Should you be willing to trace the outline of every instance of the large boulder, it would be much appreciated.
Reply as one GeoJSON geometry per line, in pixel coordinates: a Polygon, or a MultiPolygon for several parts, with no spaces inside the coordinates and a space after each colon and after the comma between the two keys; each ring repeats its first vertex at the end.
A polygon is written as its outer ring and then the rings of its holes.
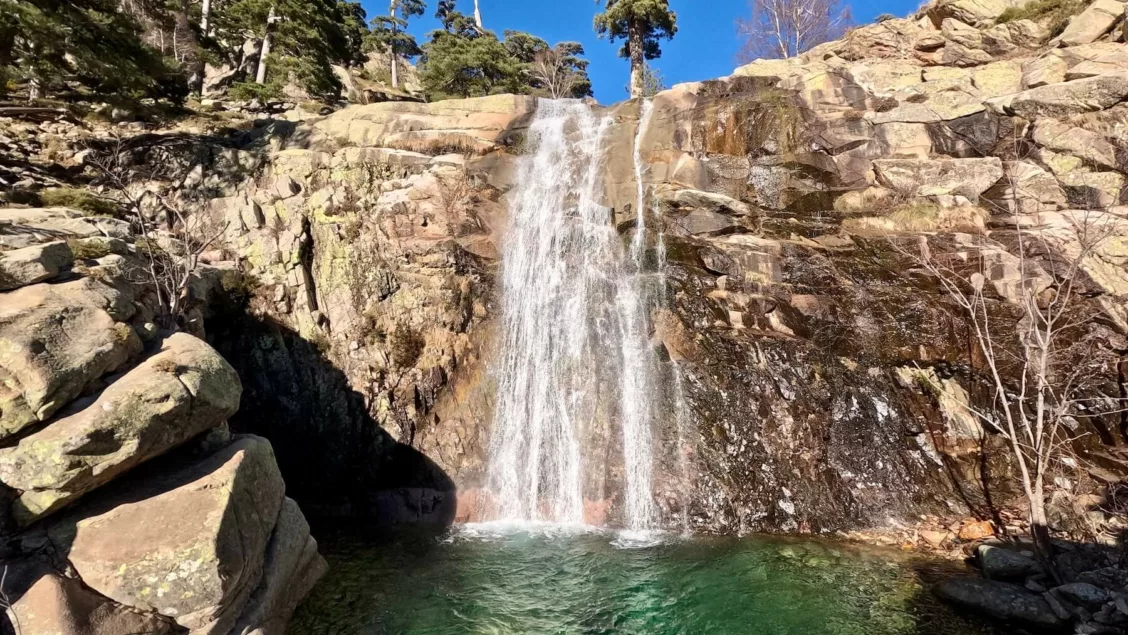
{"type": "Polygon", "coordinates": [[[86,585],[121,604],[166,615],[194,634],[220,635],[228,633],[262,579],[264,558],[283,505],[284,486],[269,442],[257,437],[243,437],[197,464],[151,482],[133,483],[116,497],[92,500],[89,506],[48,531],[56,550],[66,555],[86,585]]]}
{"type": "Polygon", "coordinates": [[[1014,115],[1030,120],[1046,117],[1062,117],[1076,114],[1105,110],[1128,98],[1128,70],[1067,82],[1044,85],[1018,93],[988,100],[986,105],[999,114],[1014,115]]]}
{"type": "Polygon", "coordinates": [[[32,424],[46,420],[100,377],[117,369],[141,350],[140,340],[129,325],[117,323],[108,309],[118,316],[129,313],[128,303],[113,289],[97,281],[76,281],[58,285],[34,285],[3,295],[0,304],[0,439],[4,439],[32,424]]]}
{"type": "Polygon", "coordinates": [[[974,202],[984,192],[993,186],[1003,175],[1002,163],[997,157],[985,158],[949,159],[878,159],[873,162],[878,182],[883,186],[894,191],[922,197],[929,196],[963,196],[974,202]]]}
{"type": "Polygon", "coordinates": [[[17,446],[0,451],[0,483],[20,492],[12,511],[18,523],[27,524],[58,509],[134,467],[227,420],[238,408],[241,392],[238,376],[222,357],[203,341],[181,332],[164,340],[161,350],[103,391],[95,402],[78,413],[59,419],[40,431],[22,439],[17,446]]]}
{"type": "Polygon", "coordinates": [[[56,241],[40,245],[31,246],[0,253],[0,291],[14,289],[54,278],[62,271],[70,267],[74,259],[71,249],[65,241],[56,241]]]}
{"type": "Polygon", "coordinates": [[[266,554],[262,580],[237,622],[233,633],[248,635],[285,635],[286,629],[294,610],[328,569],[328,565],[318,552],[317,542],[311,537],[309,526],[296,502],[288,498],[284,502],[266,554]]]}
{"type": "Polygon", "coordinates": [[[994,580],[1002,580],[1021,581],[1030,575],[1038,574],[1043,572],[1043,568],[1035,559],[1012,550],[988,545],[980,545],[976,553],[980,567],[987,578],[994,580]]]}
{"type": "Polygon", "coordinates": [[[29,586],[21,584],[11,576],[7,576],[5,591],[9,598],[15,598],[9,610],[18,626],[15,635],[161,635],[174,633],[178,630],[172,621],[151,613],[147,614],[115,603],[91,591],[79,581],[61,576],[41,566],[29,571],[34,579],[29,586]]]}
{"type": "Polygon", "coordinates": [[[1123,18],[1125,14],[1125,3],[1118,0],[1095,0],[1080,14],[1072,18],[1064,31],[1059,37],[1060,44],[1065,47],[1082,45],[1093,42],[1113,29],[1123,18]]]}
{"type": "Polygon", "coordinates": [[[1045,119],[1035,123],[1032,137],[1036,143],[1057,153],[1063,153],[1083,159],[1089,164],[1101,168],[1116,170],[1119,164],[1117,148],[1102,136],[1090,131],[1054,119],[1045,119]]]}
{"type": "Polygon", "coordinates": [[[944,600],[994,618],[1039,628],[1049,628],[1060,627],[1063,623],[1045,599],[1028,591],[1020,585],[982,579],[975,577],[957,577],[946,580],[937,586],[935,592],[944,600]]]}

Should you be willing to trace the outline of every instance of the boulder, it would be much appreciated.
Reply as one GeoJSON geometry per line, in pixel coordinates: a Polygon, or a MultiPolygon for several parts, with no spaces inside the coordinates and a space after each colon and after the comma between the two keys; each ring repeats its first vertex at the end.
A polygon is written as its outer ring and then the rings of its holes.
{"type": "Polygon", "coordinates": [[[984,198],[991,202],[995,209],[1013,214],[1033,214],[1054,211],[1067,207],[1068,201],[1064,191],[1056,178],[1037,164],[1027,161],[1014,161],[1004,163],[1006,176],[984,194],[984,198]]]}
{"type": "Polygon", "coordinates": [[[1125,190],[1126,180],[1125,176],[1119,172],[1088,172],[1077,170],[1062,174],[1058,174],[1058,178],[1065,190],[1070,205],[1082,209],[1102,209],[1111,207],[1124,202],[1123,198],[1128,194],[1125,190]]]}
{"type": "Polygon", "coordinates": [[[34,285],[3,295],[0,304],[0,440],[32,424],[46,420],[103,375],[117,369],[141,350],[141,342],[129,325],[117,323],[106,308],[120,316],[128,313],[120,295],[104,284],[94,281],[76,281],[58,285],[34,285]]]}
{"type": "Polygon", "coordinates": [[[157,353],[105,389],[94,402],[81,411],[58,420],[42,430],[22,439],[17,446],[0,450],[0,483],[21,492],[12,510],[17,522],[25,525],[60,508],[136,466],[227,420],[238,408],[241,392],[240,380],[228,363],[204,341],[180,332],[166,339],[157,353]]]}
{"type": "Polygon", "coordinates": [[[974,202],[984,192],[993,186],[1003,175],[1002,162],[997,158],[943,159],[878,159],[873,162],[879,184],[894,191],[922,197],[929,196],[961,195],[974,202]]]}
{"type": "Polygon", "coordinates": [[[1014,61],[1001,61],[991,63],[975,70],[972,76],[972,83],[983,98],[992,98],[1020,92],[1023,87],[1023,73],[1021,65],[1014,61]]]}
{"type": "Polygon", "coordinates": [[[740,225],[730,216],[702,209],[695,209],[688,214],[673,221],[675,225],[689,235],[717,233],[740,225]]]}
{"type": "Polygon", "coordinates": [[[14,208],[0,210],[0,248],[16,249],[66,238],[81,238],[105,235],[98,224],[113,219],[95,219],[87,218],[80,212],[64,208],[14,208]]]}
{"type": "Polygon", "coordinates": [[[1057,83],[1064,82],[1066,78],[1066,74],[1069,69],[1069,64],[1060,56],[1056,55],[1051,53],[1026,62],[1023,66],[1022,77],[1022,85],[1024,89],[1030,89],[1057,83]]]}
{"type": "Polygon", "coordinates": [[[1128,70],[1112,73],[1075,81],[1045,85],[1018,93],[988,100],[987,106],[999,114],[1015,115],[1031,120],[1046,117],[1061,117],[1107,109],[1128,97],[1128,70]]]}
{"type": "Polygon", "coordinates": [[[316,582],[328,571],[328,565],[318,552],[317,543],[310,534],[310,528],[296,502],[286,497],[267,550],[262,580],[239,617],[233,632],[248,635],[285,635],[287,626],[296,607],[308,595],[316,582]]]}
{"type": "Polygon", "coordinates": [[[1065,622],[1057,616],[1045,599],[1028,591],[1023,586],[973,577],[956,577],[944,581],[935,588],[936,595],[949,602],[999,620],[1010,621],[1038,628],[1058,628],[1065,622]]]}
{"type": "Polygon", "coordinates": [[[1054,588],[1053,593],[1075,604],[1094,610],[1101,608],[1110,598],[1109,592],[1102,588],[1086,582],[1073,582],[1054,588]]]}
{"type": "Polygon", "coordinates": [[[1012,550],[986,545],[980,545],[976,552],[979,564],[985,576],[993,580],[1020,581],[1031,575],[1040,573],[1044,570],[1039,563],[1032,558],[1012,550]]]}
{"type": "Polygon", "coordinates": [[[1095,58],[1081,62],[1069,68],[1065,75],[1065,79],[1070,81],[1097,76],[1122,70],[1128,67],[1128,46],[1114,52],[1101,55],[1095,58]]]}
{"type": "Polygon", "coordinates": [[[982,25],[999,17],[1012,4],[1004,0],[940,0],[929,6],[929,15],[933,22],[938,25],[942,24],[945,18],[952,18],[971,25],[982,25]]]}
{"type": "Polygon", "coordinates": [[[284,500],[284,486],[269,442],[257,437],[243,437],[197,464],[156,480],[134,483],[117,496],[92,502],[49,530],[50,539],[59,552],[66,555],[87,586],[121,604],[166,615],[195,634],[222,635],[229,632],[263,577],[264,558],[284,500]]]}
{"type": "Polygon", "coordinates": [[[1113,29],[1125,15],[1125,3],[1117,0],[1095,0],[1080,14],[1073,17],[1058,39],[1062,47],[1076,46],[1093,42],[1113,29]]]}
{"type": "Polygon", "coordinates": [[[1053,151],[1079,157],[1094,167],[1116,170],[1118,166],[1118,149],[1102,136],[1084,129],[1054,119],[1044,119],[1036,122],[1033,131],[1033,140],[1038,144],[1053,151]]]}
{"type": "Polygon", "coordinates": [[[57,241],[0,253],[0,291],[13,289],[51,279],[64,270],[70,267],[74,259],[70,248],[65,241],[57,241]]]}
{"type": "Polygon", "coordinates": [[[178,630],[174,623],[157,615],[143,613],[117,604],[89,590],[80,582],[49,571],[39,571],[37,580],[22,594],[12,594],[19,599],[12,604],[10,611],[19,625],[16,635],[130,635],[134,634],[161,635],[174,633],[178,630]]]}
{"type": "Polygon", "coordinates": [[[676,207],[695,209],[740,216],[750,216],[754,213],[752,208],[747,204],[722,194],[689,189],[671,190],[659,192],[658,196],[662,200],[672,204],[676,207]]]}

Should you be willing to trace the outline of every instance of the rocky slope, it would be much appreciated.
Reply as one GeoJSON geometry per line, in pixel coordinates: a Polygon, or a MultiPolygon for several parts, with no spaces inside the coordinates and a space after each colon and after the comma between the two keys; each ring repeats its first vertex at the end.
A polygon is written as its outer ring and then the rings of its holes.
{"type": "Polygon", "coordinates": [[[0,483],[0,555],[5,613],[0,619],[0,631],[18,634],[221,633],[282,633],[292,611],[326,568],[300,509],[288,497],[269,441],[250,435],[232,436],[225,423],[240,407],[241,384],[233,368],[205,341],[185,332],[162,337],[153,321],[153,305],[128,223],[108,218],[91,218],[71,209],[0,209],[5,250],[0,253],[0,483]]]}

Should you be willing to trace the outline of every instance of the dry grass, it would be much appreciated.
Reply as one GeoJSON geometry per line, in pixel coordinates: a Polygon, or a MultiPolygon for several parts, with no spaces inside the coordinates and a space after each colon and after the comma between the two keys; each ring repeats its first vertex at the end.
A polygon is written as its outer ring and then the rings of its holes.
{"type": "Polygon", "coordinates": [[[1026,19],[1041,23],[1050,31],[1051,37],[1055,37],[1063,32],[1072,17],[1082,12],[1089,4],[1084,0],[1035,0],[1021,7],[1010,7],[1003,12],[997,20],[999,24],[1026,19]]]}

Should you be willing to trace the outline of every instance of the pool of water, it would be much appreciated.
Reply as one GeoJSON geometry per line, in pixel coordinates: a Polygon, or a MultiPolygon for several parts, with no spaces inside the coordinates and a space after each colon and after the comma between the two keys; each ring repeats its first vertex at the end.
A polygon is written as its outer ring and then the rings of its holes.
{"type": "Polygon", "coordinates": [[[462,635],[467,634],[639,634],[656,635],[743,634],[766,635],[993,635],[984,625],[964,620],[933,600],[925,588],[930,580],[954,565],[910,558],[901,553],[837,543],[758,537],[734,538],[629,537],[583,528],[472,526],[457,527],[442,535],[413,533],[381,537],[352,527],[320,532],[318,538],[332,569],[297,612],[290,631],[293,635],[358,634],[462,635]]]}

